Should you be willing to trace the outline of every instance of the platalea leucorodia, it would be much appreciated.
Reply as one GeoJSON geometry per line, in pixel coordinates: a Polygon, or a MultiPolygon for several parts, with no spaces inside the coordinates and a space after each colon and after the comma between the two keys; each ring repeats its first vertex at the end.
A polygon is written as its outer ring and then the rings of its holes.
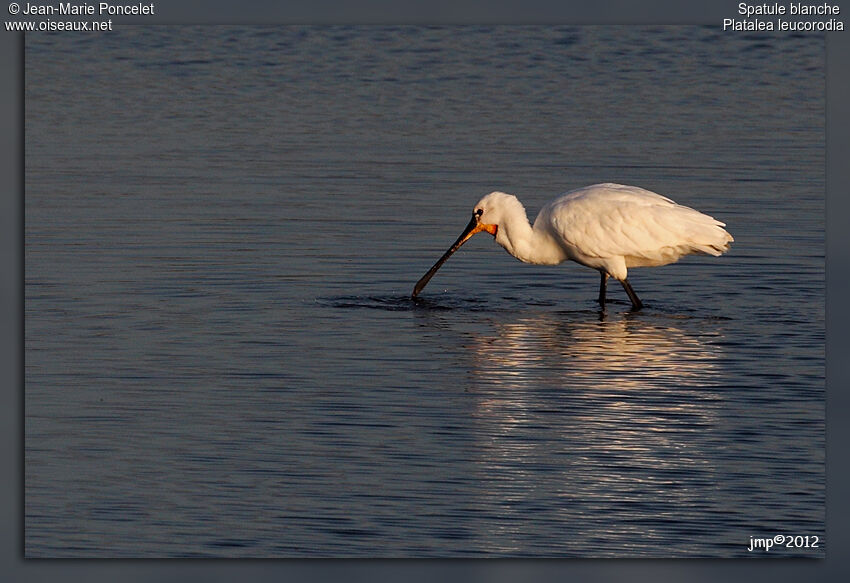
{"type": "Polygon", "coordinates": [[[681,256],[696,253],[718,256],[727,250],[734,238],[723,228],[725,224],[711,217],[656,193],[638,187],[609,183],[603,183],[580,188],[563,194],[542,208],[532,226],[529,222],[524,207],[515,196],[501,192],[493,192],[483,197],[474,207],[472,219],[454,244],[415,285],[412,295],[414,300],[436,272],[451,255],[476,233],[487,232],[514,257],[526,263],[552,265],[571,260],[599,271],[601,278],[598,301],[604,308],[608,276],[621,282],[635,311],[643,306],[627,278],[628,268],[666,265],[677,261],[681,256]]]}

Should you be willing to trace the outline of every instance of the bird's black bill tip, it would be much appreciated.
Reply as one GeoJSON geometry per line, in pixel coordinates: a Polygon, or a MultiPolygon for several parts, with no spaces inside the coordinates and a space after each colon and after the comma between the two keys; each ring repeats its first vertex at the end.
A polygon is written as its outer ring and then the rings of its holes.
{"type": "Polygon", "coordinates": [[[411,297],[412,300],[416,300],[419,294],[424,288],[441,266],[447,261],[449,257],[461,247],[469,238],[482,229],[479,225],[478,217],[473,215],[472,219],[457,240],[415,285],[411,297]]]}

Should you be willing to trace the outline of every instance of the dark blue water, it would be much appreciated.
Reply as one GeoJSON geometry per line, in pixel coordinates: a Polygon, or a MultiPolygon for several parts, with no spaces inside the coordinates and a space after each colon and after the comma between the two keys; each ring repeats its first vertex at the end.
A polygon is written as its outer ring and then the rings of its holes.
{"type": "Polygon", "coordinates": [[[127,27],[104,36],[28,35],[26,47],[26,351],[25,552],[29,557],[364,557],[368,556],[703,557],[824,556],[824,46],[822,36],[725,34],[709,27],[127,27]],[[532,214],[559,192],[604,180],[647,187],[725,221],[736,242],[725,257],[690,257],[671,267],[631,270],[630,279],[647,308],[635,314],[615,281],[604,313],[595,303],[599,275],[574,263],[545,268],[518,263],[486,236],[476,237],[445,265],[415,303],[408,298],[414,284],[460,233],[476,200],[493,189],[513,192],[532,214]],[[748,551],[750,537],[818,536],[818,547],[748,551]]]}

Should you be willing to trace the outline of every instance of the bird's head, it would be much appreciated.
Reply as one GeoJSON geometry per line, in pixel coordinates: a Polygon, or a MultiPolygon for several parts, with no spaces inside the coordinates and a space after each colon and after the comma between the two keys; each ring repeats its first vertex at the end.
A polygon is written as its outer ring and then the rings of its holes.
{"type": "Polygon", "coordinates": [[[473,218],[477,218],[477,230],[469,236],[478,232],[485,231],[493,235],[501,245],[505,245],[504,235],[500,234],[500,228],[504,229],[509,222],[517,217],[526,217],[525,209],[518,199],[513,195],[497,191],[482,197],[473,208],[473,218]]]}
{"type": "Polygon", "coordinates": [[[522,208],[516,197],[500,192],[493,192],[483,197],[473,208],[472,218],[456,241],[424,276],[417,282],[412,295],[414,299],[445,261],[468,240],[477,233],[486,232],[496,237],[499,231],[499,224],[510,210],[512,205],[517,205],[522,208]]]}
{"type": "Polygon", "coordinates": [[[494,192],[482,198],[473,208],[472,218],[459,239],[461,244],[479,232],[485,232],[489,233],[495,237],[497,235],[502,206],[498,195],[503,195],[503,193],[494,192]]]}

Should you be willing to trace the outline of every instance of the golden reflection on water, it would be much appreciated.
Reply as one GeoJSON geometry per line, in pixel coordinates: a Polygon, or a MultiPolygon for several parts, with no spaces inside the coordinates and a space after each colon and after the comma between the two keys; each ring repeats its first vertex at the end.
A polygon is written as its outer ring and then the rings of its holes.
{"type": "MultiPolygon", "coordinates": [[[[618,389],[645,388],[654,384],[665,388],[688,380],[709,380],[717,357],[717,345],[707,345],[704,338],[699,338],[667,322],[648,323],[628,313],[612,321],[563,320],[556,314],[540,314],[513,322],[497,323],[495,334],[475,337],[466,347],[476,365],[475,377],[512,388],[538,385],[540,371],[533,370],[537,364],[546,367],[557,366],[563,373],[564,380],[572,378],[584,385],[605,379],[604,385],[618,389]]],[[[719,335],[710,330],[704,334],[716,340],[719,335]]]]}
{"type": "MultiPolygon", "coordinates": [[[[628,314],[601,321],[553,313],[542,313],[507,321],[493,321],[493,333],[467,333],[464,354],[471,364],[468,391],[478,397],[475,415],[478,426],[475,469],[481,484],[481,503],[500,505],[508,515],[516,513],[517,521],[501,521],[489,540],[499,552],[519,551],[522,530],[529,528],[529,521],[564,525],[574,521],[597,520],[599,535],[623,550],[659,547],[656,538],[666,536],[662,525],[706,507],[718,507],[712,451],[721,400],[716,388],[720,335],[709,322],[687,321],[681,327],[675,319],[628,314]],[[654,510],[647,514],[646,505],[651,504],[654,510]]],[[[586,541],[567,541],[566,547],[593,555],[599,548],[586,541]]]]}

